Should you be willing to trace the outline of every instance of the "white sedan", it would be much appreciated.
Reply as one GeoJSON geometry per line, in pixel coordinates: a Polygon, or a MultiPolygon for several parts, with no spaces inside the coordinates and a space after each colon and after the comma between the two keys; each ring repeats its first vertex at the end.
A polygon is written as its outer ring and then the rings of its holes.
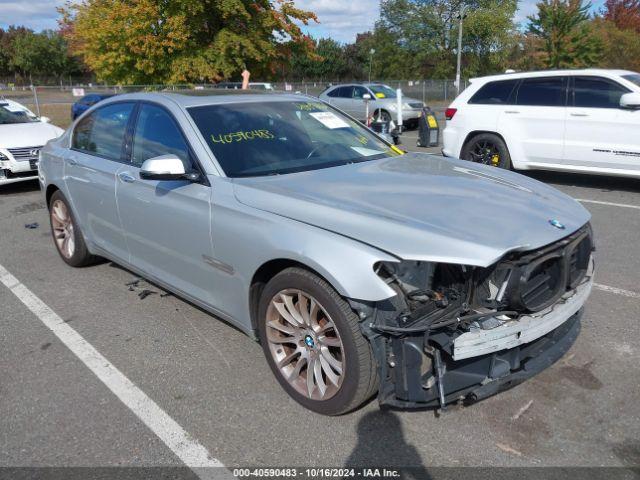
{"type": "Polygon", "coordinates": [[[640,178],[640,139],[637,132],[640,127],[640,73],[621,70],[584,69],[578,70],[514,73],[476,79],[446,110],[447,126],[443,133],[444,155],[505,168],[554,170],[626,176],[640,178]]]}
{"type": "Polygon", "coordinates": [[[38,117],[27,108],[17,102],[0,97],[0,185],[33,179],[37,178],[38,172],[37,167],[40,149],[50,140],[60,136],[64,130],[49,123],[49,119],[45,117],[38,117]]]}

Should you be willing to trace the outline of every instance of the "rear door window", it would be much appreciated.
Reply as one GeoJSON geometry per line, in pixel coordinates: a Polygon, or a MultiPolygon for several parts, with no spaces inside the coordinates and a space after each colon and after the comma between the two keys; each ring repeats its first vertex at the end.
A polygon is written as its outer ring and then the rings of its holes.
{"type": "Polygon", "coordinates": [[[72,148],[86,153],[103,157],[112,160],[120,161],[122,157],[123,144],[128,123],[135,103],[116,103],[99,108],[81,120],[74,129],[72,140],[72,148]]]}
{"type": "Polygon", "coordinates": [[[479,89],[471,98],[468,103],[473,104],[498,105],[504,105],[512,103],[512,94],[518,82],[517,78],[512,80],[494,81],[488,83],[479,89]]]}
{"type": "Polygon", "coordinates": [[[342,98],[346,98],[351,99],[353,96],[353,91],[354,87],[352,86],[342,86],[344,87],[340,87],[339,97],[342,98]]]}
{"type": "Polygon", "coordinates": [[[575,107],[590,108],[620,108],[620,98],[623,94],[631,92],[630,90],[611,80],[599,77],[574,77],[573,96],[573,104],[575,107]]]}
{"type": "Polygon", "coordinates": [[[566,104],[566,95],[567,77],[539,77],[537,78],[527,78],[523,79],[518,89],[516,101],[517,105],[530,106],[541,106],[564,107],[566,104]]]}
{"type": "Polygon", "coordinates": [[[369,93],[368,90],[364,87],[360,86],[357,86],[353,87],[353,97],[357,99],[362,99],[364,95],[369,93]]]}

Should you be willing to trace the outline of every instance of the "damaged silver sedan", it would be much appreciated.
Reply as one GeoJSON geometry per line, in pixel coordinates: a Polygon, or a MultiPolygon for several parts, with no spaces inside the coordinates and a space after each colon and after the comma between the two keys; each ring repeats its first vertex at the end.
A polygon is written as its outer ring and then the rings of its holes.
{"type": "Polygon", "coordinates": [[[314,98],[294,95],[238,95],[207,97],[164,94],[131,94],[104,101],[78,118],[62,137],[49,143],[41,153],[40,178],[50,212],[54,243],[62,259],[71,266],[85,266],[102,257],[122,265],[229,322],[259,340],[276,379],[291,397],[313,411],[333,415],[348,412],[377,394],[380,404],[398,407],[444,407],[452,401],[481,399],[529,378],[559,359],[575,341],[593,277],[593,243],[588,212],[576,201],[548,186],[514,173],[435,156],[402,152],[336,109],[314,98]]]}

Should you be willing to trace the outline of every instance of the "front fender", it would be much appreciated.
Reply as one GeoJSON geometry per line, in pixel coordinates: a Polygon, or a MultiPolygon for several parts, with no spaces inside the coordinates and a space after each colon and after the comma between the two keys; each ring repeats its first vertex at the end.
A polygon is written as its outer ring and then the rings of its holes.
{"type": "Polygon", "coordinates": [[[374,264],[381,261],[398,262],[396,257],[358,241],[320,228],[241,204],[234,197],[231,182],[227,179],[210,176],[212,183],[212,228],[211,233],[215,260],[229,266],[233,272],[217,285],[225,304],[221,306],[223,311],[244,323],[250,316],[248,300],[251,282],[258,269],[271,260],[290,260],[306,266],[323,277],[344,297],[366,301],[380,301],[396,294],[374,271],[374,264]]]}
{"type": "Polygon", "coordinates": [[[218,207],[217,221],[229,216],[223,228],[213,228],[213,248],[215,258],[233,267],[245,284],[249,284],[255,273],[260,267],[269,261],[283,259],[294,261],[307,266],[321,275],[343,296],[366,301],[377,301],[392,297],[395,293],[374,271],[374,264],[381,261],[394,262],[397,258],[372,247],[341,235],[271,213],[257,210],[240,205],[238,210],[224,212],[218,207]]]}

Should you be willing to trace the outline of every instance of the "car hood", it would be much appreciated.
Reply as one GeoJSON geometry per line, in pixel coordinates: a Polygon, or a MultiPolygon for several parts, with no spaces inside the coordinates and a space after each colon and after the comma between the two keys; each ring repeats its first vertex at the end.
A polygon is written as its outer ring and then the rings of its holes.
{"type": "Polygon", "coordinates": [[[0,125],[0,148],[16,148],[36,146],[41,146],[47,143],[48,141],[61,135],[65,131],[49,123],[39,122],[26,123],[0,125]]]}
{"type": "Polygon", "coordinates": [[[489,266],[509,251],[534,249],[561,239],[583,226],[590,218],[590,214],[578,202],[555,189],[522,175],[486,166],[419,153],[411,153],[404,156],[286,175],[234,179],[235,197],[243,204],[325,229],[357,240],[404,259],[444,262],[481,266],[489,266]],[[552,226],[551,220],[559,221],[565,229],[552,226]]]}

